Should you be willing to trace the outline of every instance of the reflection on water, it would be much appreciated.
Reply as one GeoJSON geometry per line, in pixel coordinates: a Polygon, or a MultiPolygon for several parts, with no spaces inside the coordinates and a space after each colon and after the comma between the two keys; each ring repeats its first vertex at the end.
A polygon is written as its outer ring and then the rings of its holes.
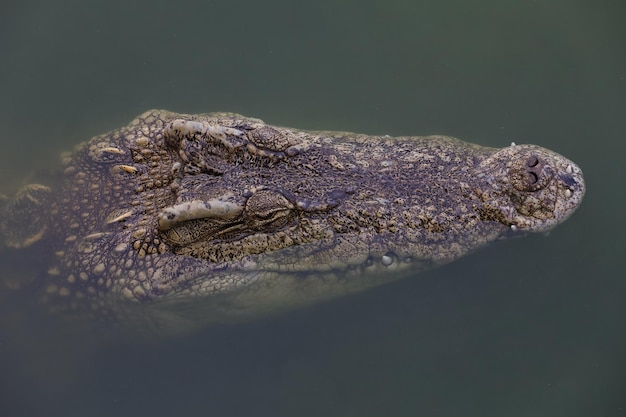
{"type": "MultiPolygon", "coordinates": [[[[536,416],[621,415],[626,412],[623,396],[626,343],[623,270],[623,193],[617,193],[625,177],[617,156],[626,154],[622,117],[625,108],[623,3],[607,0],[593,5],[561,0],[543,4],[510,0],[502,2],[345,2],[294,4],[288,2],[220,4],[182,2],[172,9],[165,3],[127,5],[112,1],[100,9],[94,4],[45,3],[10,7],[0,18],[2,65],[0,192],[8,194],[33,180],[32,171],[47,177],[58,153],[91,136],[123,125],[129,117],[156,106],[182,111],[234,110],[284,125],[395,134],[446,133],[486,145],[501,146],[511,141],[539,143],[579,162],[588,179],[588,194],[579,213],[548,237],[538,236],[489,248],[447,267],[387,286],[296,312],[235,325],[209,327],[194,334],[168,339],[138,337],[131,329],[119,333],[100,321],[51,316],[32,303],[28,291],[0,290],[0,407],[7,416],[199,415],[373,415],[489,415],[536,416]]],[[[0,251],[2,286],[28,281],[40,259],[21,260],[0,251]]]]}

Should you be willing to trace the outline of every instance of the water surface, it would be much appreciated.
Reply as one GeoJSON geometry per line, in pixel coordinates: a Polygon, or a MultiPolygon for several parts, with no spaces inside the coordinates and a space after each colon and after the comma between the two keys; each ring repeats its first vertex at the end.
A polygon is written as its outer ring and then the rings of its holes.
{"type": "MultiPolygon", "coordinates": [[[[140,344],[100,345],[98,322],[71,339],[55,323],[7,313],[23,300],[1,297],[4,326],[0,335],[0,408],[6,416],[137,416],[141,415],[294,416],[502,416],[618,416],[626,414],[626,313],[624,272],[624,182],[626,77],[626,7],[622,1],[423,1],[211,2],[58,1],[8,2],[0,18],[0,126],[0,193],[9,193],[55,166],[57,154],[92,136],[119,127],[150,107],[183,112],[235,111],[276,124],[312,129],[332,129],[396,135],[443,133],[488,146],[507,146],[511,141],[539,144],[563,154],[579,164],[586,174],[588,192],[581,209],[548,237],[536,236],[491,247],[444,268],[397,283],[293,313],[238,325],[211,327],[195,335],[140,344]]],[[[5,277],[14,266],[0,265],[5,277]]]]}

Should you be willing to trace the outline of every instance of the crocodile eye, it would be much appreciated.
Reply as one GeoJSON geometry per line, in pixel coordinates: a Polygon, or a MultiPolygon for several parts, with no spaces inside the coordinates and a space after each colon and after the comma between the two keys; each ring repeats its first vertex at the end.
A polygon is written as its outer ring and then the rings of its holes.
{"type": "Polygon", "coordinates": [[[249,135],[250,139],[258,146],[274,151],[282,151],[288,147],[291,144],[289,138],[284,135],[279,131],[269,126],[263,126],[252,131],[249,135]]]}
{"type": "Polygon", "coordinates": [[[246,225],[253,230],[265,230],[278,228],[288,223],[294,212],[294,207],[292,203],[280,193],[272,190],[261,190],[254,193],[246,202],[244,213],[246,225]]]}
{"type": "Polygon", "coordinates": [[[553,170],[545,159],[535,154],[532,154],[525,157],[521,155],[511,161],[510,170],[510,177],[512,185],[518,190],[530,192],[542,189],[548,185],[554,174],[553,170]]]}

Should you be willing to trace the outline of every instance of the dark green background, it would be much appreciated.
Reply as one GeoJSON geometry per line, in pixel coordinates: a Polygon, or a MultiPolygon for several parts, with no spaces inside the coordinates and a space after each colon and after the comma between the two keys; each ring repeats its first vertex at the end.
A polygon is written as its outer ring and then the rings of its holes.
{"type": "Polygon", "coordinates": [[[55,166],[58,153],[92,136],[124,125],[134,116],[152,107],[184,112],[235,111],[276,124],[312,129],[332,129],[396,135],[443,133],[488,146],[507,146],[510,142],[535,143],[556,150],[578,163],[585,172],[588,192],[579,212],[547,237],[535,236],[494,246],[444,268],[374,290],[282,316],[240,325],[209,328],[196,335],[144,345],[126,345],[104,351],[77,345],[59,348],[49,340],[36,358],[12,345],[16,334],[0,334],[0,414],[8,416],[209,416],[626,416],[625,160],[626,156],[626,3],[620,0],[482,1],[443,0],[233,1],[8,1],[3,1],[0,17],[0,192],[11,193],[35,170],[55,166]]]}

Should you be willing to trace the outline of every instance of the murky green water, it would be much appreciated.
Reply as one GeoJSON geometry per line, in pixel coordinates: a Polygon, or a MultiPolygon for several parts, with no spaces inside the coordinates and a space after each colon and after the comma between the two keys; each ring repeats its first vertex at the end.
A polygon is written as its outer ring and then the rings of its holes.
{"type": "MultiPolygon", "coordinates": [[[[626,6],[623,1],[337,1],[137,2],[66,1],[7,3],[0,17],[0,142],[0,193],[12,193],[38,166],[43,172],[57,162],[52,157],[91,136],[126,124],[134,116],[154,106],[182,112],[233,111],[300,128],[348,130],[393,135],[443,133],[493,147],[530,141],[555,150],[577,162],[586,174],[588,193],[580,211],[548,237],[532,237],[489,248],[445,268],[375,290],[286,315],[240,325],[209,328],[197,335],[143,344],[126,344],[99,350],[93,341],[99,324],[65,345],[57,330],[29,317],[7,317],[11,300],[1,297],[4,327],[0,339],[0,414],[8,416],[149,416],[190,415],[241,416],[626,416],[626,282],[624,276],[624,215],[626,76],[626,6]]],[[[0,265],[5,276],[12,265],[0,265]]]]}

